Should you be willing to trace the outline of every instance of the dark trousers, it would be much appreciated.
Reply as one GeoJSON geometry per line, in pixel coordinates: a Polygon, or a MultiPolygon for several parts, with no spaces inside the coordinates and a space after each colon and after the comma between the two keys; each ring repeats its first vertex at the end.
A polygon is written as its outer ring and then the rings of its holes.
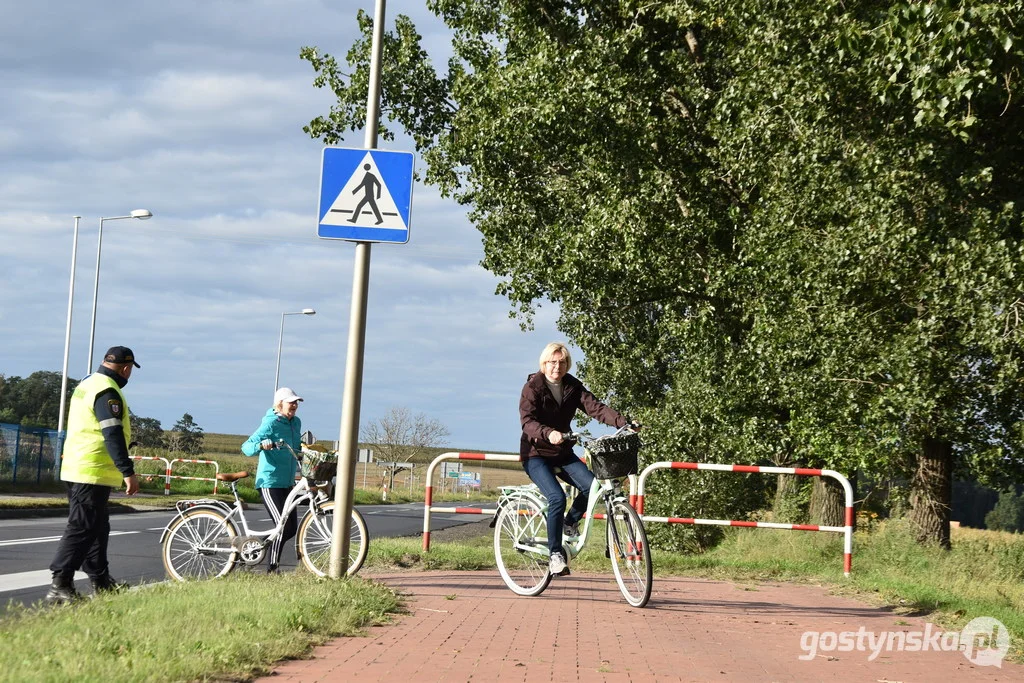
{"type": "Polygon", "coordinates": [[[49,568],[54,573],[73,579],[74,573],[81,568],[91,579],[107,575],[109,571],[107,552],[110,530],[108,503],[112,488],[104,485],[79,483],[68,483],[69,515],[65,530],[58,544],[56,554],[49,568]]]}
{"type": "MultiPolygon", "coordinates": [[[[283,509],[291,488],[261,488],[259,490],[266,509],[271,518],[276,525],[281,518],[283,509]]],[[[271,543],[268,558],[268,564],[275,567],[279,564],[281,552],[285,543],[296,535],[297,523],[297,510],[292,510],[284,526],[283,534],[271,543]]]]}

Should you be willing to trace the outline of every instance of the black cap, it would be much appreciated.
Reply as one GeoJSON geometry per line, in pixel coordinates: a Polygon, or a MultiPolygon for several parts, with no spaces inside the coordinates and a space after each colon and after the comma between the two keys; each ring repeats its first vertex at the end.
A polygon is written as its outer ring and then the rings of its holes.
{"type": "Polygon", "coordinates": [[[108,363],[125,364],[131,363],[137,368],[142,368],[135,360],[134,354],[130,348],[122,346],[115,346],[108,349],[104,357],[104,362],[108,363]]]}

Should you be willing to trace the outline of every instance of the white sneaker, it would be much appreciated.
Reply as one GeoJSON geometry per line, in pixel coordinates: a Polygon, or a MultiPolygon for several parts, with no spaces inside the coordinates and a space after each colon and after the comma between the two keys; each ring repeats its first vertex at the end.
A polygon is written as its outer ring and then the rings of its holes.
{"type": "Polygon", "coordinates": [[[559,552],[551,553],[549,564],[549,570],[552,575],[563,576],[568,576],[570,573],[567,563],[563,555],[559,552]]]}

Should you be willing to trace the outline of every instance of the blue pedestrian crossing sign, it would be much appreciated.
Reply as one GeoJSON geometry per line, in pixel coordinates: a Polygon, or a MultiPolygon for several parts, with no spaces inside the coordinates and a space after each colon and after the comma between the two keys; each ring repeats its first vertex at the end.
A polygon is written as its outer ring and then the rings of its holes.
{"type": "Polygon", "coordinates": [[[412,152],[402,152],[334,147],[325,147],[323,151],[319,205],[318,238],[367,242],[407,243],[409,239],[414,160],[412,152]]]}

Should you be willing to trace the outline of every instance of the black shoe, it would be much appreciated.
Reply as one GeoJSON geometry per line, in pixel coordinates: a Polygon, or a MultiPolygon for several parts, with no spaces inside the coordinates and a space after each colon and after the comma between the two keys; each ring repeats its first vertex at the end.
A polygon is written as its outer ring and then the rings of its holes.
{"type": "Polygon", "coordinates": [[[268,565],[267,569],[267,573],[268,575],[273,574],[279,574],[280,572],[278,566],[279,565],[273,564],[272,565],[268,565]]]}
{"type": "Polygon", "coordinates": [[[47,604],[64,604],[73,602],[80,598],[80,595],[74,587],[73,579],[67,578],[60,575],[54,575],[51,585],[44,599],[47,604]]]}
{"type": "Polygon", "coordinates": [[[90,577],[90,581],[95,593],[108,592],[113,592],[128,589],[130,584],[119,582],[108,574],[98,577],[90,577]]]}

